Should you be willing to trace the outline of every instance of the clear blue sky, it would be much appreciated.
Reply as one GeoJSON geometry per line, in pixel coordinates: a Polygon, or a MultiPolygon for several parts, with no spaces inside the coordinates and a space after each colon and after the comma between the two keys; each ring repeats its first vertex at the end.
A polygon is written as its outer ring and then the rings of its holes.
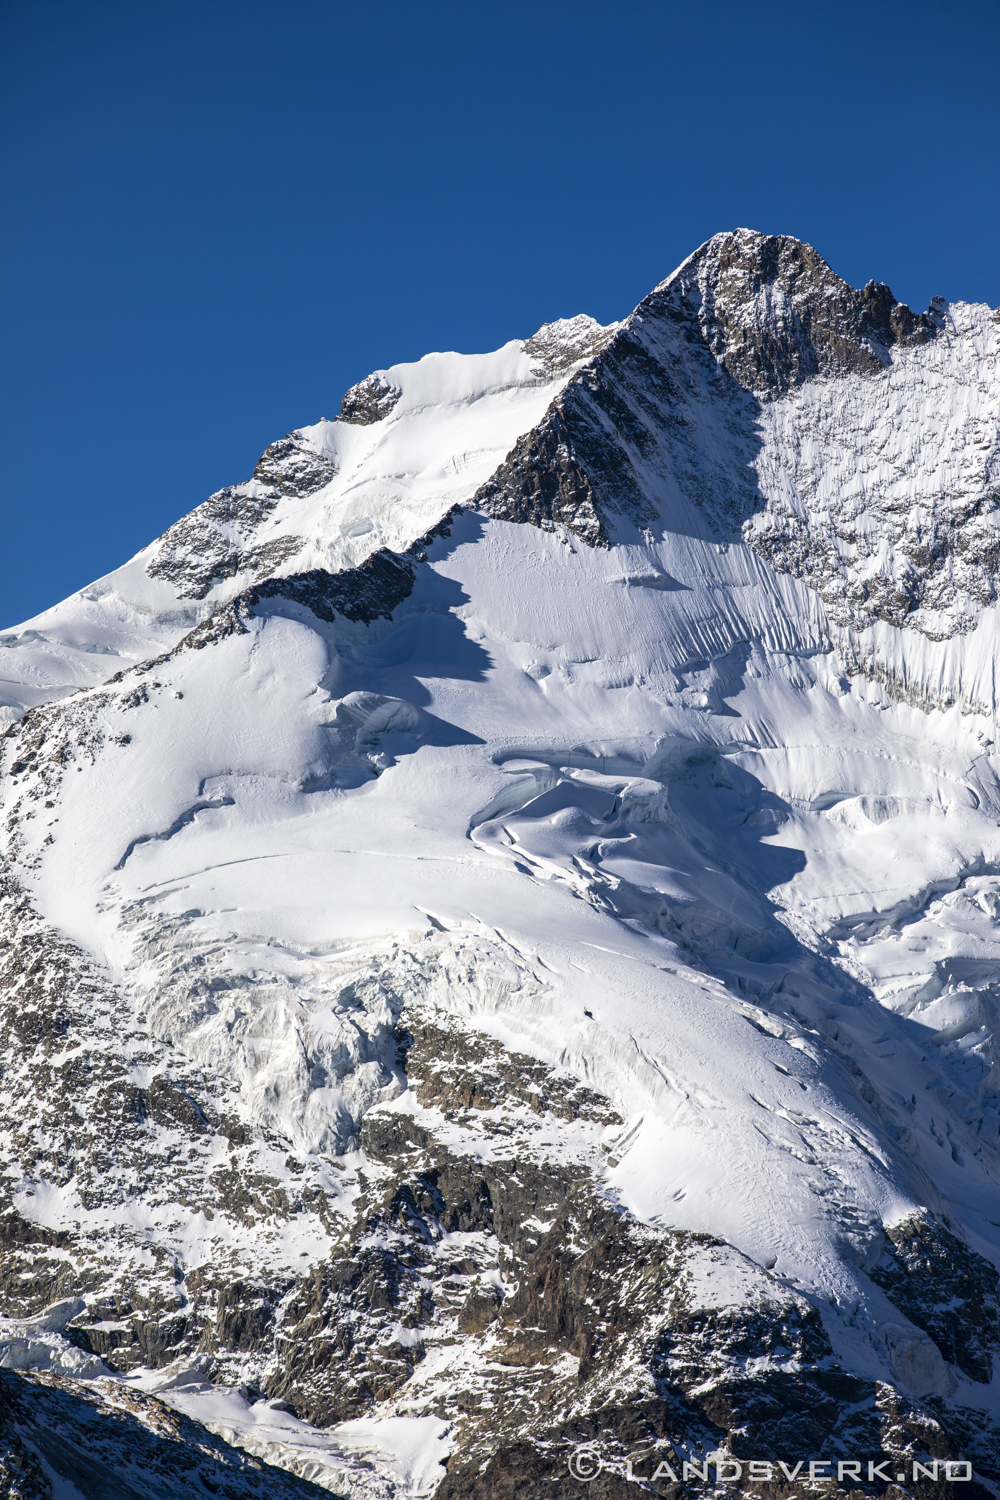
{"type": "Polygon", "coordinates": [[[342,4],[329,0],[0,0],[0,345],[1,627],[22,620],[117,565],[219,486],[247,477],[262,447],[294,426],[335,414],[343,390],[372,369],[438,349],[488,350],[553,318],[585,311],[604,321],[619,317],[713,231],[743,225],[807,238],[854,285],[875,276],[919,309],[935,294],[1000,303],[1000,3],[996,0],[836,0],[685,0],[465,0],[342,4]]]}

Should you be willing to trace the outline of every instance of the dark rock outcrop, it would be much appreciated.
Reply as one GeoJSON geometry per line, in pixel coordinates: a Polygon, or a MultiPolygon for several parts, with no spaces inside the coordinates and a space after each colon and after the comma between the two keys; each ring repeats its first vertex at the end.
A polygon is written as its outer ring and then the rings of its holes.
{"type": "Polygon", "coordinates": [[[271,579],[247,592],[242,598],[252,607],[264,599],[281,598],[306,606],[318,618],[330,622],[338,615],[350,620],[368,624],[377,619],[390,619],[394,610],[412,593],[415,580],[412,564],[384,547],[369,556],[357,567],[336,573],[314,570],[306,573],[271,579]]]}
{"type": "Polygon", "coordinates": [[[925,342],[937,333],[933,321],[897,302],[887,285],[871,282],[860,293],[839,278],[812,247],[789,236],[768,236],[740,230],[715,237],[694,254],[669,281],[652,293],[638,309],[641,315],[695,317],[702,336],[721,365],[746,389],[761,397],[772,397],[817,376],[875,373],[885,366],[892,345],[925,342]]]}
{"type": "Polygon", "coordinates": [[[351,425],[370,425],[380,421],[390,414],[400,399],[401,393],[381,372],[374,372],[347,391],[343,398],[337,420],[351,425]]]}
{"type": "Polygon", "coordinates": [[[29,1377],[0,1369],[0,1496],[5,1500],[50,1500],[55,1491],[42,1462],[89,1500],[202,1500],[205,1495],[224,1495],[230,1500],[311,1500],[330,1496],[330,1492],[239,1450],[154,1397],[121,1385],[112,1392],[90,1383],[45,1373],[29,1377]]]}
{"type": "Polygon", "coordinates": [[[251,484],[224,488],[173,525],[159,539],[156,553],[145,569],[150,577],[172,583],[181,599],[203,599],[217,583],[242,573],[252,578],[264,578],[302,547],[302,537],[283,535],[259,544],[252,540],[283,497],[303,498],[325,487],[337,473],[336,464],[307,445],[295,432],[269,445],[255,467],[251,484]]]}
{"type": "MultiPolygon", "coordinates": [[[[817,1311],[708,1236],[642,1230],[579,1183],[568,1194],[552,1227],[520,1271],[517,1290],[504,1304],[489,1355],[511,1374],[491,1377],[480,1401],[470,1405],[436,1500],[501,1500],[515,1480],[534,1493],[567,1497],[579,1493],[579,1481],[567,1467],[574,1450],[589,1443],[604,1465],[592,1493],[625,1497],[629,1459],[640,1482],[665,1463],[680,1481],[684,1458],[722,1451],[739,1465],[768,1456],[780,1481],[775,1459],[808,1467],[809,1458],[887,1460],[910,1479],[913,1464],[961,1458],[968,1436],[963,1420],[921,1406],[887,1386],[861,1380],[838,1367],[817,1311]],[[712,1306],[703,1291],[714,1270],[721,1276],[746,1276],[744,1304],[712,1306]]],[[[934,1500],[944,1492],[934,1480],[919,1480],[894,1493],[934,1500]]],[[[665,1477],[650,1493],[676,1496],[689,1492],[665,1477]]],[[[785,1490],[753,1484],[745,1493],[784,1494],[785,1490]]],[[[882,1480],[856,1493],[882,1493],[887,1485],[882,1480]]],[[[996,1461],[980,1455],[983,1473],[993,1473],[996,1461]]]]}
{"type": "Polygon", "coordinates": [[[617,325],[603,326],[585,315],[544,325],[523,344],[523,351],[537,361],[533,371],[538,379],[548,381],[563,373],[582,360],[590,359],[603,349],[614,335],[617,325]]]}
{"type": "MultiPolygon", "coordinates": [[[[331,623],[337,616],[368,625],[379,619],[390,619],[395,611],[412,593],[416,580],[415,566],[426,560],[427,550],[435,540],[450,535],[451,523],[460,507],[452,507],[433,527],[400,553],[381,547],[356,567],[335,572],[318,569],[304,573],[270,578],[226,602],[179,642],[174,651],[203,648],[234,634],[245,634],[253,610],[264,600],[281,599],[307,607],[317,618],[331,623]]],[[[138,669],[143,670],[169,660],[171,652],[138,669]]]]}
{"type": "Polygon", "coordinates": [[[295,498],[304,498],[322,489],[336,476],[337,468],[332,460],[309,447],[294,432],[269,445],[254,468],[253,478],[284,495],[295,498]]]}
{"type": "Polygon", "coordinates": [[[1000,1309],[997,1304],[1000,1275],[992,1264],[973,1251],[934,1218],[910,1218],[887,1228],[888,1247],[879,1264],[871,1271],[871,1277],[910,1321],[930,1335],[946,1360],[974,1381],[986,1384],[992,1379],[994,1353],[1000,1345],[1000,1309]]]}

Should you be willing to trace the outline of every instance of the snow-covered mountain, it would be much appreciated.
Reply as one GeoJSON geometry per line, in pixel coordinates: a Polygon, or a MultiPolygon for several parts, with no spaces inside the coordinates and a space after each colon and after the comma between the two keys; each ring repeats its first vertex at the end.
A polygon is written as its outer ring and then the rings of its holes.
{"type": "Polygon", "coordinates": [[[371,375],[346,394],[340,414],[271,444],[249,480],[212,496],[126,565],[0,640],[4,778],[2,1344],[3,1495],[322,1494],[455,1500],[581,1495],[569,1461],[584,1443],[603,1467],[589,1494],[612,1500],[663,1463],[654,1493],[734,1493],[759,1463],[847,1462],[843,1490],[937,1497],[974,1462],[969,1498],[999,1485],[1000,785],[995,737],[1000,565],[1000,313],[939,298],[917,316],[876,283],[854,291],[802,242],[742,230],[713,237],[618,325],[563,319],[488,356],[433,355],[371,375]]]}

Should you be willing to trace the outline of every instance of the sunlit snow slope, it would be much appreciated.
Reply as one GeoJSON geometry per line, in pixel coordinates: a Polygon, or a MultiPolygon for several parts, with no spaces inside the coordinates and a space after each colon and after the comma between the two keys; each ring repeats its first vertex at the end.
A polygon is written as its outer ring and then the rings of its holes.
{"type": "MultiPolygon", "coordinates": [[[[506,1429],[454,1395],[499,1380],[540,1453],[528,1493],[555,1494],[571,1417],[614,1439],[616,1402],[659,1401],[676,1414],[646,1432],[678,1453],[764,1441],[764,1415],[724,1418],[710,1382],[847,1379],[816,1428],[766,1438],[794,1456],[825,1458],[888,1441],[886,1396],[904,1455],[973,1456],[980,1474],[1000,1479],[995,1436],[1000,1244],[1000,1076],[995,1038],[1000,994],[1000,786],[995,741],[1000,493],[1000,324],[989,308],[940,303],[918,318],[882,288],[848,289],[807,246],[740,231],[715,237],[613,329],[575,318],[489,356],[437,355],[372,376],[346,397],[341,419],[303,428],[267,451],[252,480],[214,497],[119,571],[0,640],[13,931],[58,934],[60,966],[88,965],[104,1028],[80,1015],[13,1051],[4,1084],[24,1115],[8,1152],[9,1213],[44,1230],[62,1271],[43,1285],[83,1298],[72,1326],[127,1328],[151,1262],[172,1267],[173,1341],[115,1362],[115,1343],[75,1340],[132,1373],[178,1361],[192,1415],[227,1396],[226,1428],[249,1445],[267,1395],[339,1434],[326,1470],[278,1430],[266,1453],[311,1480],[365,1494],[487,1495],[506,1429]],[[441,1162],[476,1162],[492,1198],[489,1222],[427,1208],[427,1263],[447,1249],[465,1306],[493,1308],[448,1324],[443,1292],[421,1313],[358,1292],[351,1317],[405,1372],[346,1399],[328,1357],[321,1380],[295,1359],[346,1287],[325,1271],[379,1192],[398,1191],[400,1143],[441,1162]],[[743,1354],[707,1333],[710,1375],[684,1376],[680,1334],[630,1330],[591,1287],[596,1333],[526,1291],[561,1234],[579,1257],[602,1212],[619,1226],[624,1282],[666,1244],[687,1268],[692,1306],[808,1330],[776,1342],[758,1328],[743,1354]],[[173,1104],[155,1184],[134,1157],[67,1143],[49,1114],[54,1094],[99,1137],[110,1129],[92,1054],[148,1100],[177,1089],[203,1117],[190,1147],[173,1104]],[[504,1076],[506,1056],[604,1105],[526,1106],[511,1084],[477,1105],[474,1081],[435,1094],[406,1052],[421,1023],[454,1040],[468,1077],[504,1076]],[[506,1139],[542,1120],[524,1159],[549,1162],[552,1202],[501,1226],[506,1139]],[[351,1476],[350,1423],[426,1422],[419,1463],[387,1426],[377,1479],[351,1476]],[[249,1285],[262,1319],[254,1339],[225,1343],[226,1287],[249,1285]],[[629,1376],[602,1364],[612,1323],[629,1346],[629,1376]],[[875,1413],[864,1437],[845,1423],[847,1410],[875,1413]],[[550,1370],[544,1403],[525,1383],[550,1370]]],[[[381,1219],[363,1243],[401,1254],[381,1219]]],[[[12,1311],[35,1310],[11,1273],[12,1311]]]]}

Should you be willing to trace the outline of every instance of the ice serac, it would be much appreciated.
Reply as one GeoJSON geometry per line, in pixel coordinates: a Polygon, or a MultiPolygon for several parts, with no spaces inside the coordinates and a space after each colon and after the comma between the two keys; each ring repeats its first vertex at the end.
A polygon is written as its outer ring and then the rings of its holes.
{"type": "Polygon", "coordinates": [[[864,1491],[939,1500],[953,1464],[974,1463],[970,1498],[1000,1484],[997,1354],[1000,1349],[1000,765],[996,752],[997,538],[1000,521],[1000,324],[990,308],[938,300],[916,315],[879,282],[854,290],[799,240],[741,230],[713,237],[618,324],[563,318],[486,356],[433,355],[371,374],[346,393],[336,419],[301,428],[268,447],[249,480],[212,496],[121,569],[0,639],[4,732],[0,1189],[0,1470],[27,1493],[335,1493],[366,1500],[580,1496],[570,1459],[582,1443],[605,1466],[590,1492],[610,1500],[662,1466],[652,1493],[681,1493],[685,1464],[734,1466],[848,1462],[882,1466],[864,1491]]]}

